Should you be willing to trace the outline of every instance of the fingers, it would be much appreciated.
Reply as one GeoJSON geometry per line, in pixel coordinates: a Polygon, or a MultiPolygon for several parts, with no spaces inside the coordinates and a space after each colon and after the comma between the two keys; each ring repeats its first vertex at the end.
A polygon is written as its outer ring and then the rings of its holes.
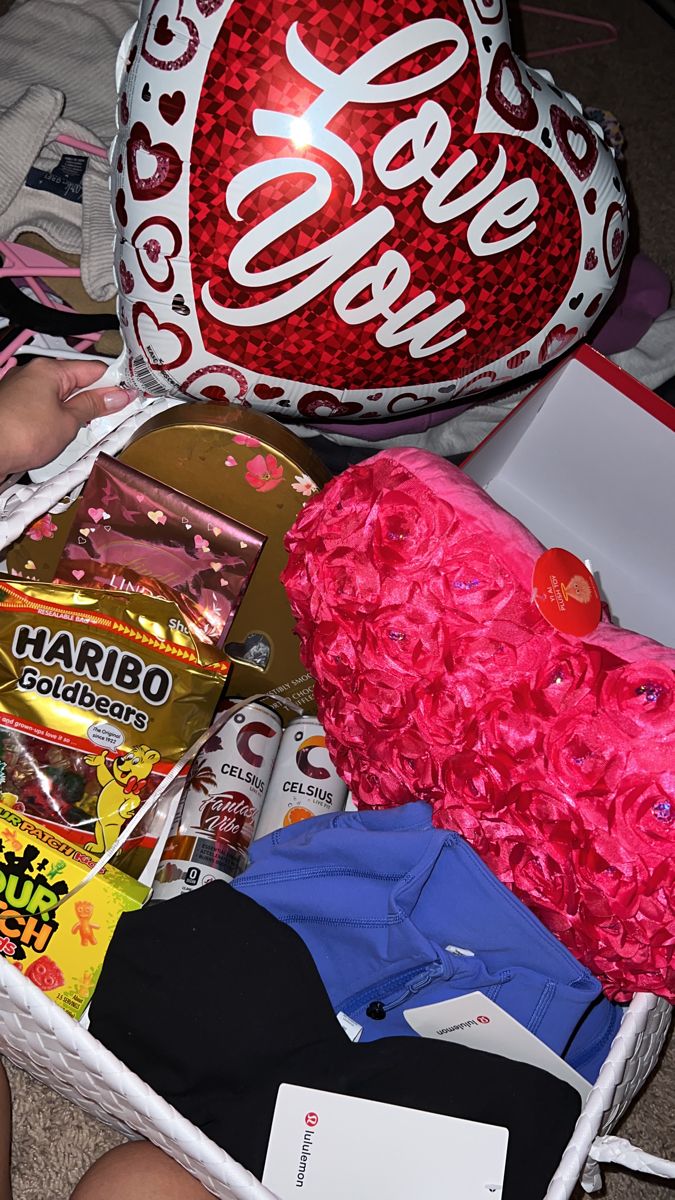
{"type": "Polygon", "coordinates": [[[122,388],[112,388],[93,390],[81,392],[66,402],[65,408],[69,414],[75,417],[79,424],[83,426],[100,417],[122,410],[132,401],[133,396],[122,388]]]}
{"type": "Polygon", "coordinates": [[[49,387],[54,390],[59,400],[65,400],[73,391],[92,387],[103,375],[107,369],[106,364],[94,359],[66,360],[47,358],[40,358],[32,361],[23,370],[41,380],[44,387],[49,387]]]}

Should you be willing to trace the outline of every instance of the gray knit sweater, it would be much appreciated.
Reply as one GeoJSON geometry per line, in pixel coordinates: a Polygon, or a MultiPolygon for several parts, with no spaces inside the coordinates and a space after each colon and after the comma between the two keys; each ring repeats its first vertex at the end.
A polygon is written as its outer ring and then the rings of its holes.
{"type": "Polygon", "coordinates": [[[114,134],[116,101],[114,72],[119,42],[138,14],[135,0],[19,0],[0,21],[0,239],[12,240],[25,230],[39,233],[55,248],[80,255],[84,288],[96,300],[109,299],[114,293],[112,254],[113,233],[108,186],[109,173],[107,159],[85,156],[55,140],[64,134],[107,148],[114,134]]]}

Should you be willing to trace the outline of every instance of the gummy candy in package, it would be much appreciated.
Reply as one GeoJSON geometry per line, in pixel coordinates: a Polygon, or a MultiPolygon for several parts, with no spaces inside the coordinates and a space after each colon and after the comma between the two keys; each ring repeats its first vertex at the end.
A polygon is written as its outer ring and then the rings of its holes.
{"type": "MultiPolygon", "coordinates": [[[[174,604],[143,594],[81,589],[0,579],[0,803],[46,822],[89,854],[98,855],[109,849],[127,823],[195,739],[207,729],[227,678],[229,664],[187,631],[174,604]]],[[[114,860],[116,866],[139,879],[167,833],[180,782],[175,791],[171,789],[147,815],[114,860]]]]}

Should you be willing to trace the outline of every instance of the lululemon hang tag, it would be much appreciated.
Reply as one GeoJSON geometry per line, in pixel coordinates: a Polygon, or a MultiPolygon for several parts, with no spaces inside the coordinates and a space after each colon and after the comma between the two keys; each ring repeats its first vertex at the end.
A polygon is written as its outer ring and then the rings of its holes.
{"type": "Polygon", "coordinates": [[[586,565],[572,553],[561,548],[551,548],[539,557],[534,566],[532,582],[533,600],[542,616],[558,631],[580,637],[590,635],[599,623],[601,616],[601,599],[594,577],[586,565]]]}

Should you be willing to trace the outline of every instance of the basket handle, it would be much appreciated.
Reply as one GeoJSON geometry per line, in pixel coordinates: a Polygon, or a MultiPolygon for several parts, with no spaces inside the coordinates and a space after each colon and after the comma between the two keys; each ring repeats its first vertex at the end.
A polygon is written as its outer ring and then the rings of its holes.
{"type": "Polygon", "coordinates": [[[587,1166],[581,1184],[587,1192],[598,1191],[599,1170],[597,1165],[602,1162],[618,1164],[630,1170],[668,1179],[675,1179],[675,1163],[663,1158],[650,1154],[635,1146],[627,1139],[614,1136],[602,1136],[595,1139],[590,1150],[587,1166]]]}

